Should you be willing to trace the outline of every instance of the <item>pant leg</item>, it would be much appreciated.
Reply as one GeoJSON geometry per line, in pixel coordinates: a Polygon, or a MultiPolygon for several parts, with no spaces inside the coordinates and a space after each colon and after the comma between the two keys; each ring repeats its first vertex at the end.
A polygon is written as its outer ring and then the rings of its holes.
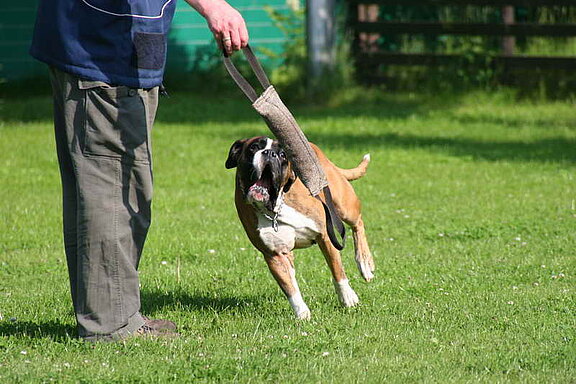
{"type": "MultiPolygon", "coordinates": [[[[65,100],[68,96],[69,92],[67,85],[64,80],[65,74],[56,72],[51,70],[51,74],[50,78],[53,91],[54,125],[55,133],[55,140],[62,186],[63,226],[64,244],[67,260],[71,292],[74,308],[76,307],[77,265],[77,183],[75,171],[71,156],[71,148],[77,144],[73,139],[79,135],[75,133],[73,121],[68,122],[71,126],[67,129],[67,120],[65,114],[65,100]]],[[[68,100],[68,105],[72,102],[68,100]]]]}
{"type": "Polygon", "coordinates": [[[80,80],[72,76],[53,69],[52,78],[55,95],[55,112],[56,138],[63,184],[65,240],[73,300],[80,336],[89,339],[104,337],[121,337],[134,331],[143,324],[140,310],[139,282],[137,270],[151,218],[152,176],[150,135],[158,100],[156,88],[149,90],[138,90],[125,87],[111,87],[103,83],[80,80]]]}

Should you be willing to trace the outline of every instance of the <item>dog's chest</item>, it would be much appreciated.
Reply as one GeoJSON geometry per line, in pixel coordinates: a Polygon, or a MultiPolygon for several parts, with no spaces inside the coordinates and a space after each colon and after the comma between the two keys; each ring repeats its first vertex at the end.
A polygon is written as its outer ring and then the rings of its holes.
{"type": "Polygon", "coordinates": [[[303,248],[311,246],[320,232],[318,226],[315,221],[307,217],[288,205],[283,205],[277,217],[277,225],[276,229],[270,216],[266,216],[262,213],[258,213],[258,226],[257,230],[264,245],[272,251],[281,251],[286,249],[291,250],[295,248],[303,248]]]}

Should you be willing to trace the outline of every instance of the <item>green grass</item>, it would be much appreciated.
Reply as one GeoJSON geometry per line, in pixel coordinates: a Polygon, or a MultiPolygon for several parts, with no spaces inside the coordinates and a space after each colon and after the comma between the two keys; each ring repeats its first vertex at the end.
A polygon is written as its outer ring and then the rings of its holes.
{"type": "Polygon", "coordinates": [[[573,382],[576,375],[576,107],[569,102],[516,102],[507,94],[430,97],[372,94],[342,99],[333,107],[297,107],[293,111],[311,139],[338,165],[351,168],[369,151],[373,159],[367,176],[353,184],[363,202],[368,238],[378,267],[375,281],[364,284],[355,267],[351,244],[343,253],[346,271],[363,304],[353,309],[340,309],[322,255],[316,247],[296,252],[296,267],[303,295],[313,313],[311,322],[297,322],[260,255],[250,246],[233,207],[234,173],[223,167],[230,144],[239,138],[268,133],[266,128],[241,96],[211,100],[182,93],[163,100],[154,132],[155,180],[154,219],[141,266],[142,311],[149,316],[172,319],[180,325],[182,338],[171,341],[130,340],[124,343],[88,345],[76,340],[60,230],[60,189],[50,117],[50,100],[43,96],[4,102],[0,139],[0,382],[164,382],[168,381],[237,382],[573,382]]]}

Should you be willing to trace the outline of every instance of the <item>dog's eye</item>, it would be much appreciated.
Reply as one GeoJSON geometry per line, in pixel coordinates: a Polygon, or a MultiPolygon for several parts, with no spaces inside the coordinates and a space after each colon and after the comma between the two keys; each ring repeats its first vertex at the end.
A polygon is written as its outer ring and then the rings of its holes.
{"type": "Polygon", "coordinates": [[[286,159],[286,155],[284,151],[281,151],[279,154],[280,158],[283,160],[285,160],[286,159]]]}

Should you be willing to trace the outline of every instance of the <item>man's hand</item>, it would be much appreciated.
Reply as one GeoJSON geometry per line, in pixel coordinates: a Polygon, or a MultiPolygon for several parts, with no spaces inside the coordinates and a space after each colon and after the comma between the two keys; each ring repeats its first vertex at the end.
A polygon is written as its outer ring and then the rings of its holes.
{"type": "Polygon", "coordinates": [[[245,47],[248,43],[248,33],[244,19],[237,10],[232,7],[224,0],[186,0],[186,2],[199,12],[207,21],[209,28],[212,32],[220,48],[224,50],[229,56],[233,52],[245,47]]]}

